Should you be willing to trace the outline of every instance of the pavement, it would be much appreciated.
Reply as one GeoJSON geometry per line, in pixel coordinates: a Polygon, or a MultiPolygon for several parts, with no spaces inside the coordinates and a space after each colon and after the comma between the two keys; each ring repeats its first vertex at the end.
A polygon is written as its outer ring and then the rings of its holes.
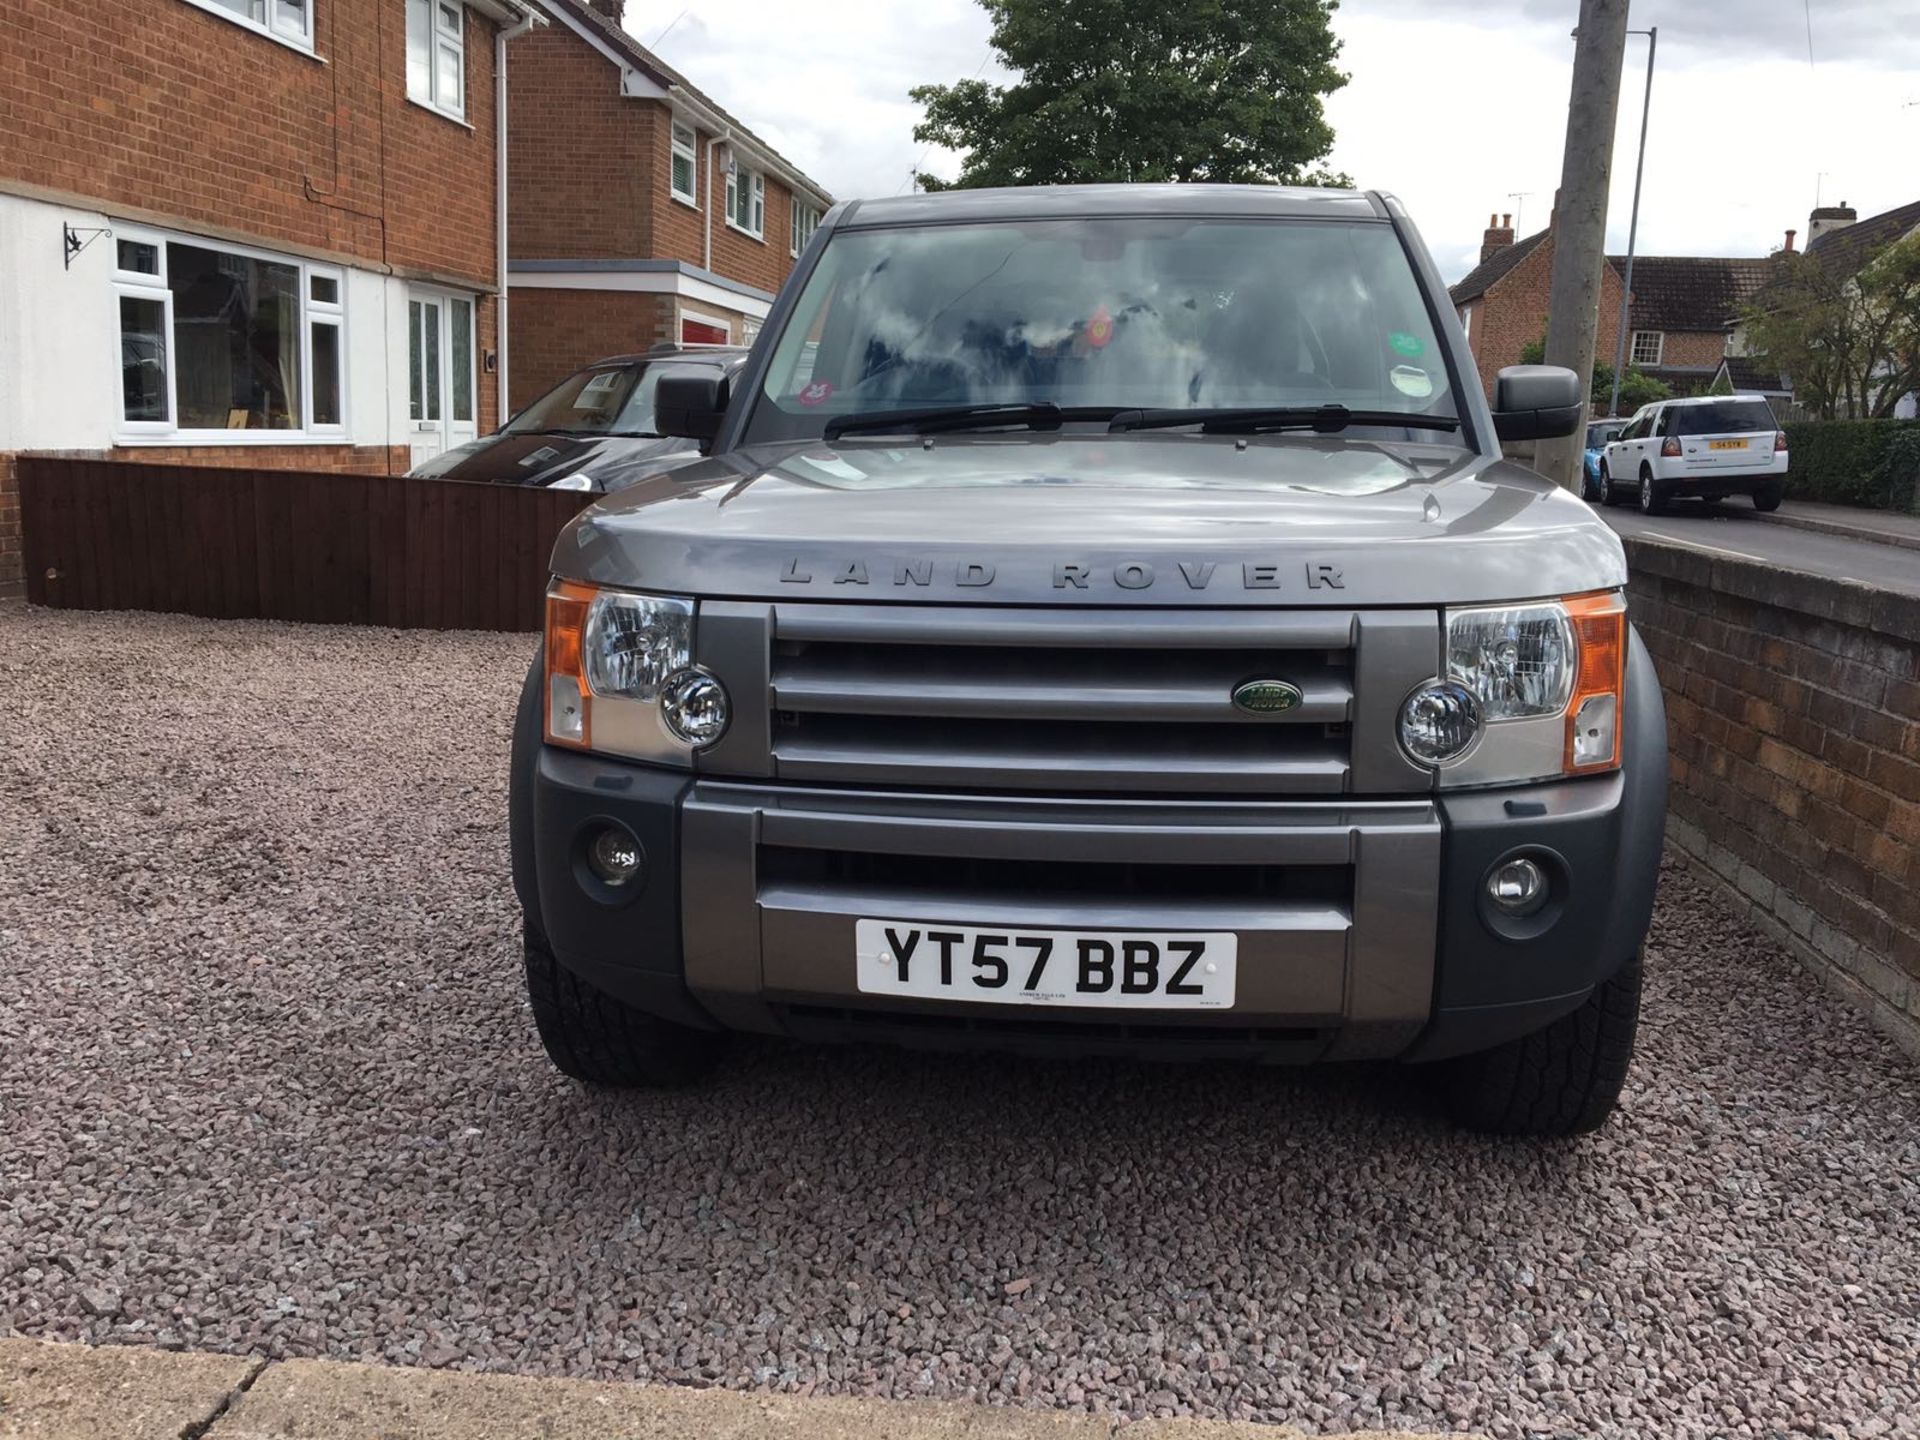
{"type": "MultiPolygon", "coordinates": [[[[538,1437],[542,1440],[971,1440],[1199,1440],[1304,1440],[1292,1428],[1192,1419],[1125,1422],[1108,1417],[956,1404],[796,1397],[667,1386],[493,1376],[321,1361],[271,1361],[126,1347],[101,1348],[0,1339],[0,1440],[351,1440],[481,1440],[485,1437],[538,1437]]],[[[1419,1440],[1409,1432],[1365,1432],[1349,1440],[1419,1440]]]]}
{"type": "MultiPolygon", "coordinates": [[[[210,1353],[209,1386],[271,1361],[231,1414],[306,1374],[294,1361],[384,1362],[395,1386],[568,1379],[656,1384],[716,1406],[825,1397],[959,1403],[998,1421],[1206,1419],[1343,1430],[1475,1431],[1501,1440],[1920,1436],[1920,1072],[1688,869],[1669,863],[1650,941],[1645,1018],[1621,1113],[1596,1135],[1558,1145],[1476,1139],[1448,1126],[1418,1069],[1071,1064],[748,1041],[702,1086],[670,1093],[594,1094],[557,1075],[537,1047],[523,993],[504,831],[508,723],[532,638],[42,611],[0,609],[0,1335],[210,1353]]],[[[385,1435],[392,1427],[307,1414],[303,1435],[385,1435]]],[[[161,1391],[137,1374],[117,1390],[129,1415],[161,1391]]]]}
{"type": "Polygon", "coordinates": [[[1774,516],[1762,515],[1737,498],[1712,507],[1678,501],[1668,514],[1651,519],[1626,506],[1601,507],[1599,512],[1620,535],[1649,538],[1706,552],[1871,586],[1899,594],[1920,596],[1920,551],[1890,541],[1920,536],[1920,521],[1884,512],[1853,510],[1836,506],[1785,506],[1774,516]]]}
{"type": "Polygon", "coordinates": [[[1779,510],[1757,517],[1769,523],[1920,551],[1920,514],[1908,514],[1813,502],[1790,501],[1783,503],[1779,510]]]}

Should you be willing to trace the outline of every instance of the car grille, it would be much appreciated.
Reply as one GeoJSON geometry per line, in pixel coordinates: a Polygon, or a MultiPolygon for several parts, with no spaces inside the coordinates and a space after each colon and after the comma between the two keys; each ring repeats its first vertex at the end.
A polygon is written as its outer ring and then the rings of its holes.
{"type": "MultiPolygon", "coordinates": [[[[799,782],[944,789],[1096,794],[1329,795],[1363,789],[1418,789],[1423,777],[1391,763],[1356,776],[1357,739],[1366,733],[1361,701],[1397,703],[1434,669],[1433,617],[1334,611],[1204,612],[837,605],[762,606],[757,646],[746,639],[747,606],[721,617],[720,668],[765,666],[764,674],[722,674],[744,708],[756,692],[768,696],[765,716],[754,715],[702,766],[712,773],[762,775],[799,782]],[[1283,713],[1249,714],[1232,703],[1235,690],[1248,680],[1283,680],[1299,688],[1301,703],[1283,713]],[[1393,632],[1371,672],[1363,670],[1370,626],[1393,632]]],[[[1376,718],[1369,746],[1394,744],[1376,718]]],[[[707,619],[702,615],[702,657],[709,664],[707,619]]]]}

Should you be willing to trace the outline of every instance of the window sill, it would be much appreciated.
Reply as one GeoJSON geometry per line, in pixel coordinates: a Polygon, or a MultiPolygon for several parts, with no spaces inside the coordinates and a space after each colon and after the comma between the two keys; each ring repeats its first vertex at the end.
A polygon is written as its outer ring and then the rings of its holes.
{"type": "Polygon", "coordinates": [[[726,227],[758,243],[765,244],[764,232],[756,233],[740,225],[729,217],[726,221],[726,227]]]}
{"type": "Polygon", "coordinates": [[[670,199],[679,203],[697,212],[701,209],[696,199],[688,197],[670,189],[670,199]]]}
{"type": "Polygon", "coordinates": [[[265,26],[252,21],[211,0],[185,0],[191,5],[318,63],[327,64],[326,60],[317,54],[311,45],[291,39],[265,26]]]}
{"type": "Polygon", "coordinates": [[[465,118],[463,113],[458,114],[451,112],[429,102],[420,100],[410,94],[407,98],[409,104],[450,123],[477,134],[476,128],[465,118]]]}
{"type": "Polygon", "coordinates": [[[177,431],[166,434],[144,433],[121,433],[112,442],[117,447],[172,448],[194,448],[276,446],[339,447],[353,444],[349,434],[344,429],[337,434],[319,434],[304,432],[262,431],[177,431]]]}

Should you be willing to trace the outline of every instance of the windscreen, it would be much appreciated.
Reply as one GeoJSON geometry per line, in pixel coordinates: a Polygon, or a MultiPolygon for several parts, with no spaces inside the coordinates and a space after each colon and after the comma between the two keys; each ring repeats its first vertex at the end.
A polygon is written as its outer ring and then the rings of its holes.
{"type": "Polygon", "coordinates": [[[592,367],[576,373],[528,407],[505,428],[508,434],[533,433],[656,437],[654,398],[660,378],[672,375],[698,375],[712,372],[713,367],[691,362],[637,361],[592,367]]]}
{"type": "Polygon", "coordinates": [[[951,406],[1050,402],[1064,407],[1187,408],[1345,405],[1349,408],[1454,416],[1447,368],[1407,255],[1391,227],[1381,223],[1148,217],[854,229],[833,235],[782,332],[747,427],[748,441],[818,436],[832,416],[951,406]]]}
{"type": "Polygon", "coordinates": [[[1761,432],[1776,430],[1776,422],[1769,405],[1763,400],[1727,400],[1698,405],[1671,406],[1672,427],[1669,433],[1679,436],[1694,436],[1761,432]]]}

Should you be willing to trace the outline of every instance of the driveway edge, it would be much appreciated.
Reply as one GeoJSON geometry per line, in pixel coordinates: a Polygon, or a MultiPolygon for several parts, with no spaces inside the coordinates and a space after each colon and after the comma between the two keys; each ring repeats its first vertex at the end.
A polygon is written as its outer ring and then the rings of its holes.
{"type": "MultiPolygon", "coordinates": [[[[1303,1432],[1284,1426],[1190,1419],[1136,1421],[1060,1411],[945,1402],[798,1396],[647,1384],[528,1377],[315,1360],[282,1361],[125,1347],[96,1347],[21,1339],[0,1339],[0,1440],[289,1440],[293,1437],[377,1435],[383,1440],[469,1440],[536,1435],[551,1440],[759,1440],[1110,1440],[1122,1433],[1130,1440],[1304,1440],[1303,1432]]],[[[1368,1432],[1348,1440],[1418,1440],[1408,1432],[1368,1432]]]]}

